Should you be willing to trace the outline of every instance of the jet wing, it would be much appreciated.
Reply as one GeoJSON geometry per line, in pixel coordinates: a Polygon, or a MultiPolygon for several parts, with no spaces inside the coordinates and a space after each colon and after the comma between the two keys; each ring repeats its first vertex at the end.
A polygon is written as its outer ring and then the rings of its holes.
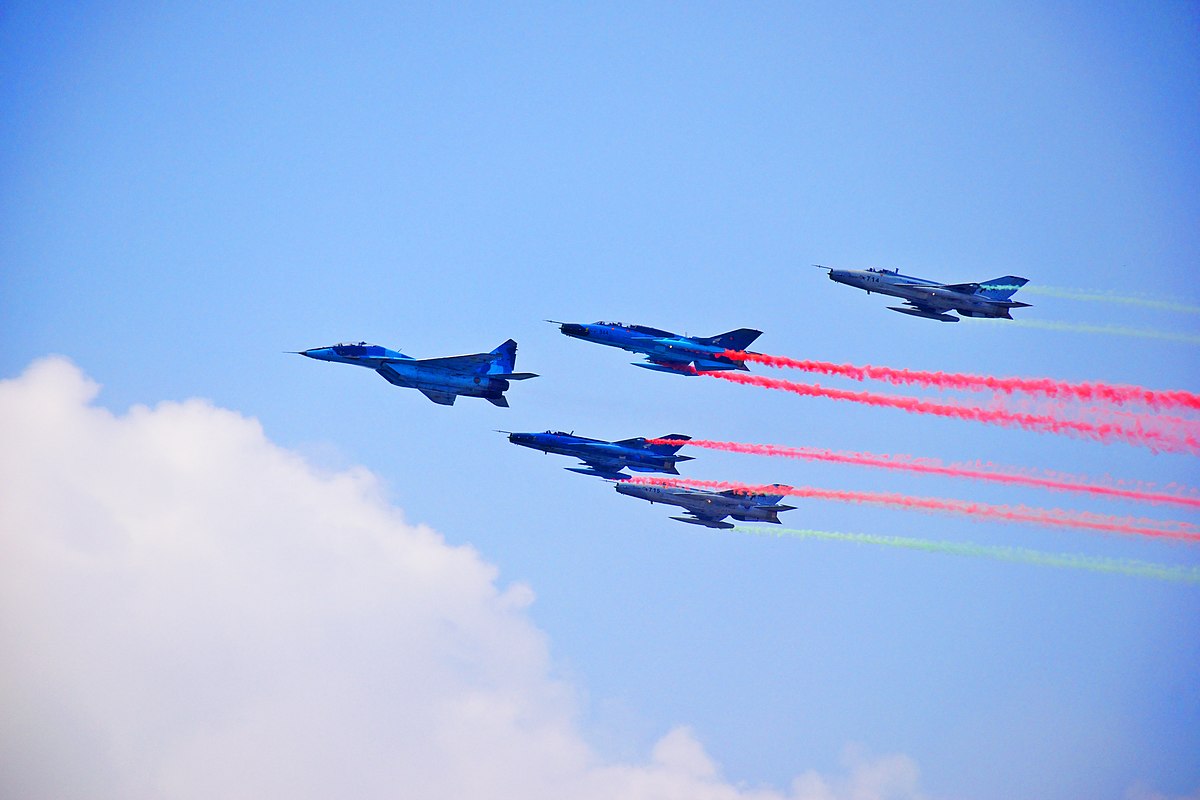
{"type": "Polygon", "coordinates": [[[958,293],[970,295],[976,294],[982,286],[978,283],[952,284],[905,283],[897,283],[892,285],[898,288],[917,289],[924,289],[928,290],[937,289],[946,290],[958,293]]]}
{"type": "Polygon", "coordinates": [[[695,368],[699,371],[741,370],[745,370],[749,369],[743,364],[721,362],[702,359],[694,359],[695,368]]]}
{"type": "Polygon", "coordinates": [[[630,476],[620,471],[620,467],[615,465],[611,467],[585,462],[586,466],[563,468],[569,471],[580,474],[599,477],[610,480],[621,481],[629,480],[630,476]]]}
{"type": "Polygon", "coordinates": [[[458,395],[452,392],[440,391],[427,389],[418,390],[433,402],[442,405],[453,405],[458,395]]]}
{"type": "Polygon", "coordinates": [[[415,360],[411,363],[424,368],[438,369],[454,373],[469,375],[486,370],[495,361],[496,355],[489,353],[476,354],[415,360]]]}
{"type": "Polygon", "coordinates": [[[671,519],[692,524],[700,525],[711,528],[726,529],[736,527],[730,523],[722,521],[729,515],[722,513],[706,513],[689,510],[682,516],[677,516],[671,517],[671,519]]]}
{"type": "Polygon", "coordinates": [[[577,456],[584,465],[598,472],[607,473],[616,473],[623,469],[625,465],[621,460],[593,456],[585,457],[577,456]]]}
{"type": "Polygon", "coordinates": [[[947,322],[958,322],[958,318],[949,313],[952,307],[942,307],[926,304],[911,300],[905,300],[905,306],[890,306],[886,308],[905,314],[947,322]]]}
{"type": "Polygon", "coordinates": [[[686,375],[694,375],[695,371],[691,364],[691,358],[678,360],[663,358],[657,355],[652,358],[648,358],[646,362],[631,362],[636,366],[655,371],[686,375]]]}
{"type": "Polygon", "coordinates": [[[907,299],[903,301],[905,305],[909,306],[923,313],[940,313],[947,309],[938,304],[921,302],[917,300],[907,299]]]}

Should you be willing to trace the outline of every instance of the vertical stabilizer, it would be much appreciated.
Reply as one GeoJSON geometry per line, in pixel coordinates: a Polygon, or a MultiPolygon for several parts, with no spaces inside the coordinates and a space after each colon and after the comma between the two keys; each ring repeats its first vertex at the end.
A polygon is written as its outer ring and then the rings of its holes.
{"type": "Polygon", "coordinates": [[[763,333],[754,329],[741,328],[699,340],[705,343],[731,350],[743,351],[763,333]]]}
{"type": "Polygon", "coordinates": [[[510,339],[505,342],[494,349],[491,354],[496,356],[491,365],[488,371],[491,374],[501,374],[512,373],[514,370],[517,345],[514,340],[510,339]]]}
{"type": "Polygon", "coordinates": [[[1011,275],[980,282],[979,294],[991,300],[996,300],[1000,301],[1007,300],[1021,288],[1028,283],[1027,279],[1011,275]]]}

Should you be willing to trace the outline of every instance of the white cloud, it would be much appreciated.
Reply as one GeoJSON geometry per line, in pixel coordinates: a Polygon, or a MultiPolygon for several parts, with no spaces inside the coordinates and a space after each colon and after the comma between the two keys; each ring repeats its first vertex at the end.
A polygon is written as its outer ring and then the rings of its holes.
{"type": "MultiPolygon", "coordinates": [[[[0,796],[30,798],[211,798],[318,797],[727,799],[780,798],[780,792],[732,786],[686,727],[667,732],[645,764],[605,764],[578,731],[575,693],[552,674],[546,639],[525,614],[533,592],[521,585],[498,589],[496,570],[470,548],[449,546],[435,531],[406,523],[365,469],[323,475],[295,454],[269,443],[256,422],[203,402],[166,403],[116,416],[90,404],[99,388],[63,359],[43,359],[0,387],[0,703],[0,796]]],[[[847,777],[831,780],[809,772],[796,779],[789,796],[804,800],[876,800],[920,797],[912,760],[897,757],[850,762],[847,777]]]]}

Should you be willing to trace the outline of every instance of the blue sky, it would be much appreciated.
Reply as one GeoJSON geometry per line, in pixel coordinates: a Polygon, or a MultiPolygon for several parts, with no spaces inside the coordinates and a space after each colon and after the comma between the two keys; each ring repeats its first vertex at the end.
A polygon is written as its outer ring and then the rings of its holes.
{"type": "MultiPolygon", "coordinates": [[[[1017,273],[1037,284],[1200,302],[1193,271],[1200,253],[1200,50],[1195,6],[1054,4],[716,5],[395,7],[389,4],[156,6],[131,3],[52,10],[17,2],[0,19],[0,281],[3,378],[17,378],[36,358],[62,354],[103,387],[96,402],[114,412],[196,397],[259,421],[267,439],[323,470],[370,469],[395,508],[497,568],[499,585],[526,584],[536,596],[527,617],[546,639],[552,674],[576,687],[580,735],[605,759],[639,760],[675,725],[688,725],[730,783],[782,787],[805,770],[836,773],[848,746],[912,759],[929,798],[1124,797],[1139,786],[1175,798],[1200,787],[1199,592],[1191,586],[821,542],[767,539],[697,530],[505,440],[492,430],[564,429],[602,438],[665,434],[973,460],[1168,483],[1200,484],[1195,457],[990,427],[631,369],[625,354],[568,340],[541,320],[619,319],[705,336],[745,325],[765,331],[755,348],[798,358],[1193,389],[1199,365],[1195,344],[975,322],[941,325],[888,312],[882,299],[829,283],[810,263],[886,267],[958,283],[1017,273]],[[520,345],[517,367],[543,375],[511,389],[509,411],[465,399],[447,410],[359,370],[310,362],[282,352],[365,338],[419,357],[484,351],[512,336],[520,345]]],[[[786,517],[794,527],[934,538],[1195,565],[1190,547],[802,500],[786,517]]],[[[1181,512],[945,480],[697,451],[693,477],[802,484],[1184,518],[1181,512]]],[[[1198,334],[1197,315],[1033,295],[1021,319],[1198,334]]]]}

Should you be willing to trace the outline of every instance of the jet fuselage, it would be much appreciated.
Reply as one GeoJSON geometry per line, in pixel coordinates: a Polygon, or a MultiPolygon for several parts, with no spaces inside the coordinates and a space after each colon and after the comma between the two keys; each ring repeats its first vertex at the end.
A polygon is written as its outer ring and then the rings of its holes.
{"type": "Polygon", "coordinates": [[[590,324],[559,323],[561,332],[566,336],[645,355],[650,363],[635,363],[635,366],[658,371],[689,375],[699,372],[717,370],[747,370],[746,363],[720,355],[729,350],[745,350],[762,332],[751,329],[739,329],[712,337],[690,337],[651,327],[613,322],[598,322],[590,324]]]}
{"type": "Polygon", "coordinates": [[[613,442],[593,439],[557,431],[548,431],[540,433],[509,433],[508,438],[511,443],[545,452],[575,457],[586,464],[586,468],[566,468],[575,472],[620,480],[629,478],[621,470],[628,468],[635,471],[678,474],[675,463],[693,459],[689,456],[680,456],[675,453],[690,437],[675,433],[659,438],[679,441],[678,445],[649,445],[644,437],[613,442]]]}
{"type": "Polygon", "coordinates": [[[685,509],[693,518],[671,517],[675,520],[717,528],[733,528],[732,524],[722,520],[729,515],[740,521],[759,521],[779,524],[778,512],[795,508],[777,504],[782,495],[749,495],[730,492],[714,492],[686,487],[655,486],[630,483],[617,483],[614,488],[618,493],[655,503],[671,504],[685,509]]]}
{"type": "Polygon", "coordinates": [[[1029,304],[1007,300],[1028,280],[1015,276],[1007,276],[983,283],[945,284],[932,280],[900,274],[897,270],[876,269],[856,270],[827,268],[829,280],[866,291],[903,298],[910,308],[888,307],[906,314],[953,322],[958,320],[947,312],[955,311],[967,317],[1011,318],[1011,308],[1025,307],[1029,304]]]}
{"type": "Polygon", "coordinates": [[[516,343],[509,340],[490,353],[427,359],[415,359],[400,352],[365,342],[340,344],[299,351],[301,355],[318,360],[359,366],[374,370],[390,383],[398,387],[418,389],[434,402],[450,406],[457,396],[480,397],[500,406],[508,405],[503,393],[510,388],[510,380],[520,380],[536,376],[530,373],[511,373],[515,359],[516,343]]]}

